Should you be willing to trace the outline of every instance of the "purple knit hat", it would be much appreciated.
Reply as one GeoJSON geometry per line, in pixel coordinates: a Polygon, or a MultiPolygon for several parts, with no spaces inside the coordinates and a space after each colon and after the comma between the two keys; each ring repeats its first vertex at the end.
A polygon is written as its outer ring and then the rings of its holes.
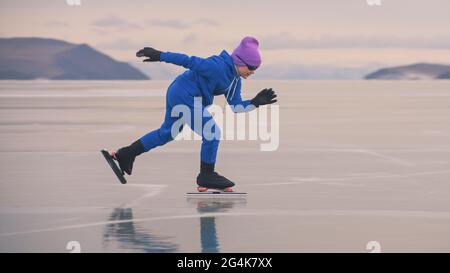
{"type": "Polygon", "coordinates": [[[261,57],[258,49],[259,43],[255,38],[248,36],[244,37],[238,46],[231,55],[234,64],[240,66],[244,66],[249,65],[257,67],[261,66],[261,57]]]}

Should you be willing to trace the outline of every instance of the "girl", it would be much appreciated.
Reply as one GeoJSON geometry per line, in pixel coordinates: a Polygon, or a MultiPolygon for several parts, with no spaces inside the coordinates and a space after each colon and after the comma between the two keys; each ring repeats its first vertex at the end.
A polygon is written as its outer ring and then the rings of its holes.
{"type": "Polygon", "coordinates": [[[175,138],[182,128],[173,132],[172,125],[179,119],[171,116],[172,108],[178,105],[184,105],[190,108],[191,117],[184,117],[188,125],[198,134],[202,136],[202,141],[200,157],[200,172],[197,177],[198,191],[204,191],[210,188],[230,191],[235,183],[214,171],[220,137],[220,130],[214,121],[211,115],[201,116],[201,127],[194,126],[194,97],[202,97],[201,113],[204,113],[204,108],[212,104],[214,96],[223,95],[236,113],[240,108],[249,111],[262,105],[271,104],[277,101],[275,92],[271,88],[262,90],[251,100],[241,100],[241,77],[245,79],[252,75],[261,64],[261,59],[258,47],[258,41],[252,37],[245,37],[230,56],[224,49],[218,56],[214,55],[205,59],[178,53],[163,52],[147,47],[137,52],[136,57],[146,57],[145,62],[164,62],[182,66],[188,70],[181,74],[172,82],[167,91],[166,98],[166,109],[165,118],[160,128],[150,132],[127,147],[121,148],[116,152],[110,154],[118,162],[121,172],[131,175],[134,161],[137,156],[158,146],[162,146],[175,138]],[[206,137],[203,128],[206,123],[213,124],[210,130],[215,134],[214,138],[206,137]]]}

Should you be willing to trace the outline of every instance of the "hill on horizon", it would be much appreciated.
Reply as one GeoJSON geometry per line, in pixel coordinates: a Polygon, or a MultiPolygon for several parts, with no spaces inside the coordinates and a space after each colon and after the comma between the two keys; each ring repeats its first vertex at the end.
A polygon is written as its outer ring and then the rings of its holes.
{"type": "Polygon", "coordinates": [[[450,65],[427,63],[418,63],[409,65],[393,67],[380,69],[376,71],[365,76],[365,79],[373,80],[373,79],[396,80],[419,80],[424,79],[428,80],[435,79],[450,79],[450,65]]]}
{"type": "Polygon", "coordinates": [[[60,40],[43,38],[0,38],[0,79],[21,80],[46,79],[57,80],[147,80],[151,78],[149,77],[136,68],[127,63],[117,61],[107,55],[100,52],[86,44],[74,44],[60,40]]]}

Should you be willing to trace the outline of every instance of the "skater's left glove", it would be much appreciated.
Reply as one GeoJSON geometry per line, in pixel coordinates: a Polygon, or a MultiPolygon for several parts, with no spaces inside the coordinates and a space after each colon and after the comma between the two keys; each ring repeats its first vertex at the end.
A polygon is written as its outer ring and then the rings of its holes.
{"type": "Polygon", "coordinates": [[[271,104],[277,102],[277,100],[275,99],[277,96],[274,91],[270,88],[268,89],[266,88],[259,92],[251,101],[252,104],[257,107],[264,105],[271,104]]]}
{"type": "Polygon", "coordinates": [[[149,58],[142,61],[144,62],[157,62],[161,61],[160,59],[161,51],[159,51],[153,48],[149,47],[145,47],[137,52],[136,55],[138,57],[147,57],[149,58]]]}

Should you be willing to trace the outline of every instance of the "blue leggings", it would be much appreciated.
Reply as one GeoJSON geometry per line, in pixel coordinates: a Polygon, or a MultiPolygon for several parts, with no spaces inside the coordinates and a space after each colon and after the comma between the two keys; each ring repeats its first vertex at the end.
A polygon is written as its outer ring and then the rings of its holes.
{"type": "Polygon", "coordinates": [[[211,115],[205,109],[202,103],[194,103],[194,97],[198,96],[201,100],[201,94],[188,91],[175,81],[168,88],[166,96],[166,109],[164,121],[159,129],[150,132],[143,136],[140,140],[144,147],[146,152],[158,146],[161,146],[173,140],[176,136],[182,130],[183,126],[178,126],[180,130],[173,130],[171,126],[180,119],[182,124],[186,124],[201,137],[202,135],[201,157],[201,161],[211,164],[216,162],[217,153],[220,140],[220,130],[211,115]],[[186,110],[189,109],[189,116],[178,116],[172,117],[171,115],[173,107],[177,105],[182,105],[186,110]],[[201,117],[201,124],[194,124],[194,116],[201,117]],[[206,124],[208,128],[206,135],[203,129],[206,124]],[[214,138],[209,132],[214,133],[214,138]]]}

